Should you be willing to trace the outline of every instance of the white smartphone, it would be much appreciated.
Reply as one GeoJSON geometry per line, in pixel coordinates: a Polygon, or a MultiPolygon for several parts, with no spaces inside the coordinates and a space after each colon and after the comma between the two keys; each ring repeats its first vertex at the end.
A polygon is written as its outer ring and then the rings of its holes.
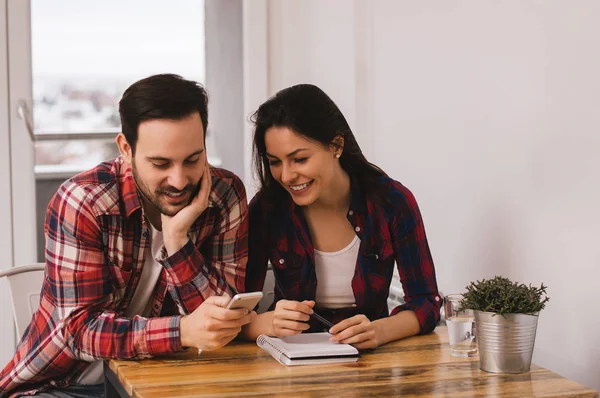
{"type": "Polygon", "coordinates": [[[252,311],[263,297],[263,293],[260,291],[256,292],[244,293],[237,294],[231,299],[226,308],[229,309],[234,309],[245,308],[252,311]]]}

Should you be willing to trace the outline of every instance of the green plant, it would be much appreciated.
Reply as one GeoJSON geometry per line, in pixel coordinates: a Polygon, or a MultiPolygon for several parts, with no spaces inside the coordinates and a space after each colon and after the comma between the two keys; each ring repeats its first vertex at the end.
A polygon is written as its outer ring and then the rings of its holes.
{"type": "Polygon", "coordinates": [[[462,307],[474,310],[504,314],[514,313],[533,314],[541,311],[549,300],[549,297],[545,296],[547,287],[542,283],[541,287],[528,286],[511,281],[507,278],[496,276],[492,279],[472,282],[466,288],[467,291],[461,303],[462,307]]]}

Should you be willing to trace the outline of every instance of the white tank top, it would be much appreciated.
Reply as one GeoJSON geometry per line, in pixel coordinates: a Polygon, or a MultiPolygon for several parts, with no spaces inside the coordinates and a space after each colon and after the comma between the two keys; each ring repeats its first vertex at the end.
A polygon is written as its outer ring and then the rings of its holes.
{"type": "Polygon", "coordinates": [[[356,235],[351,243],[346,247],[336,252],[323,252],[318,250],[314,250],[316,273],[317,278],[316,301],[316,306],[324,308],[340,308],[349,307],[355,304],[355,299],[351,284],[355,272],[360,244],[360,239],[356,235]]]}

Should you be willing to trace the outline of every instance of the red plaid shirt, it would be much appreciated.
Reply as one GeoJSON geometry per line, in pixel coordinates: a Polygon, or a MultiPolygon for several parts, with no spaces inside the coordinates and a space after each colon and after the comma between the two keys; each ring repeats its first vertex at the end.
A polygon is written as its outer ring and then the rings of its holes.
{"type": "MultiPolygon", "coordinates": [[[[440,317],[441,298],[438,291],[434,267],[419,209],[412,193],[397,181],[381,176],[377,182],[385,188],[390,205],[379,206],[363,194],[355,179],[351,185],[351,203],[347,218],[354,228],[361,242],[354,275],[351,283],[355,298],[356,307],[336,310],[319,309],[319,314],[335,323],[356,314],[365,314],[371,321],[407,310],[414,311],[420,324],[420,334],[428,333],[434,329],[440,317]],[[405,295],[405,303],[393,309],[390,314],[387,303],[394,267],[396,262],[405,295]]],[[[249,257],[246,286],[250,290],[260,289],[265,279],[267,264],[270,259],[279,289],[275,289],[275,302],[284,297],[290,300],[315,300],[317,284],[313,246],[307,224],[300,206],[296,205],[289,196],[284,203],[275,205],[264,200],[259,193],[251,202],[249,208],[250,235],[249,240],[249,257]]]]}
{"type": "Polygon", "coordinates": [[[150,253],[151,235],[130,169],[120,157],[66,181],[59,189],[49,204],[46,221],[46,272],[40,305],[19,344],[15,356],[0,374],[0,396],[16,389],[15,395],[25,392],[32,393],[50,386],[61,388],[72,384],[92,361],[111,358],[138,359],[182,350],[179,328],[181,314],[192,313],[208,296],[245,291],[245,276],[247,257],[247,199],[242,182],[233,173],[220,169],[211,168],[212,186],[208,207],[190,228],[188,244],[168,258],[164,246],[159,262],[164,266],[152,296],[152,317],[124,317],[139,281],[146,257],[150,253]],[[168,312],[162,305],[168,293],[180,311],[173,306],[168,312]]]}

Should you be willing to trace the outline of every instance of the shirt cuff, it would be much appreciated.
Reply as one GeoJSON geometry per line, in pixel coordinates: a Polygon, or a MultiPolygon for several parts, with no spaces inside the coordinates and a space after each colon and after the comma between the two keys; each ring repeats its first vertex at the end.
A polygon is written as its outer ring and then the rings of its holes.
{"type": "Polygon", "coordinates": [[[442,299],[439,294],[435,294],[426,298],[415,299],[411,300],[404,304],[396,307],[391,311],[390,316],[392,316],[403,311],[410,310],[414,312],[417,317],[420,327],[419,335],[427,334],[434,330],[440,319],[440,310],[442,299]]]}
{"type": "Polygon", "coordinates": [[[204,267],[205,263],[204,259],[190,239],[184,246],[170,256],[160,260],[160,262],[170,275],[175,286],[182,286],[189,283],[200,275],[205,275],[204,267]]]}
{"type": "Polygon", "coordinates": [[[150,318],[147,320],[145,337],[146,351],[149,355],[155,356],[156,355],[184,351],[184,350],[181,344],[180,329],[180,324],[181,316],[174,316],[172,317],[164,317],[150,318]]]}

